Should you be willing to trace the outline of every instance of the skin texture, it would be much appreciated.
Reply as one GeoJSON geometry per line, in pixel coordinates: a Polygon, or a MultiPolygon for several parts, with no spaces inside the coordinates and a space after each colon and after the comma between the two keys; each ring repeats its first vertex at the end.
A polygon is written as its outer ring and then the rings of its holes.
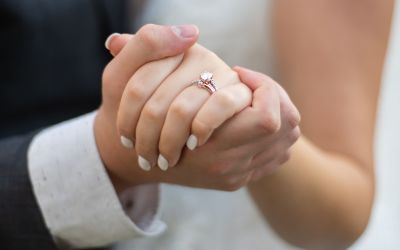
{"type": "Polygon", "coordinates": [[[303,135],[293,147],[291,159],[275,173],[249,185],[250,192],[267,220],[281,237],[292,244],[309,249],[345,249],[361,235],[367,225],[374,197],[374,173],[373,144],[375,117],[380,82],[390,27],[393,4],[391,0],[376,1],[314,0],[294,1],[282,0],[274,2],[274,35],[277,59],[281,81],[302,114],[302,129],[303,135]]]}
{"type": "MultiPolygon", "coordinates": [[[[146,25],[133,36],[123,35],[114,37],[108,44],[110,51],[115,57],[107,66],[103,75],[103,102],[97,114],[95,124],[95,135],[100,154],[118,193],[133,185],[155,182],[162,182],[178,184],[188,186],[232,191],[244,186],[252,179],[254,173],[259,171],[251,164],[254,157],[262,152],[267,152],[271,157],[260,159],[261,164],[257,167],[265,169],[272,169],[287,159],[287,152],[289,148],[299,137],[299,113],[281,87],[271,79],[265,76],[260,77],[258,73],[239,68],[235,69],[237,73],[250,79],[255,77],[260,80],[246,84],[253,94],[251,105],[233,117],[214,132],[205,145],[199,147],[192,151],[184,150],[176,168],[163,172],[155,167],[149,172],[142,171],[137,165],[138,157],[134,149],[127,149],[121,145],[117,127],[117,115],[123,93],[128,83],[141,68],[160,60],[166,60],[170,57],[177,56],[186,51],[194,44],[198,34],[190,39],[176,39],[176,34],[171,33],[172,28],[154,25],[146,25]]],[[[215,57],[212,52],[204,51],[202,56],[215,57]]],[[[212,102],[214,98],[209,98],[207,102],[212,102]]],[[[192,75],[198,74],[197,70],[192,75]]]]}
{"type": "Polygon", "coordinates": [[[157,163],[157,158],[162,157],[169,163],[169,167],[175,166],[179,160],[183,148],[191,132],[199,139],[199,145],[204,144],[206,139],[210,137],[214,129],[220,126],[223,122],[250,105],[252,94],[250,90],[245,84],[241,83],[237,73],[228,66],[213,53],[201,46],[196,44],[182,55],[148,63],[135,72],[125,88],[118,111],[117,126],[121,134],[135,141],[135,150],[137,154],[149,162],[153,168],[157,163]],[[218,84],[219,90],[210,96],[208,92],[199,88],[191,83],[195,75],[206,70],[213,72],[215,80],[218,84]]]}

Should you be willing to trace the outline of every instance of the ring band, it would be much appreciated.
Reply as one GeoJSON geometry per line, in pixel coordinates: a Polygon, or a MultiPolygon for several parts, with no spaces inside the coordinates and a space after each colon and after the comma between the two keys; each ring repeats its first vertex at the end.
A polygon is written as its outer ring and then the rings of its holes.
{"type": "Polygon", "coordinates": [[[193,81],[192,83],[196,85],[197,87],[205,89],[211,94],[212,94],[217,91],[217,88],[215,80],[213,78],[213,74],[209,72],[206,71],[200,74],[200,79],[198,80],[193,81]]]}

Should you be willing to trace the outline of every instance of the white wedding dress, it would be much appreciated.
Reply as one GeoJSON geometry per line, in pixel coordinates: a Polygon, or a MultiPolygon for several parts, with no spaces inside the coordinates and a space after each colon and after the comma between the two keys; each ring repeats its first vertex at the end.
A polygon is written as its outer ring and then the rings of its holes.
{"type": "MultiPolygon", "coordinates": [[[[294,249],[279,239],[260,215],[245,189],[232,193],[196,189],[167,185],[162,186],[162,217],[168,226],[166,233],[156,238],[137,239],[119,244],[115,249],[166,250],[237,250],[294,249]]],[[[271,57],[272,52],[269,40],[268,21],[270,1],[260,0],[233,1],[229,0],[194,0],[190,1],[176,0],[151,0],[140,19],[140,23],[177,24],[193,23],[199,26],[201,33],[200,43],[215,52],[230,65],[242,65],[274,76],[274,72],[271,57]]],[[[352,249],[369,250],[395,250],[400,249],[400,170],[400,156],[399,147],[396,142],[400,137],[400,114],[397,110],[400,106],[400,4],[398,4],[394,22],[393,33],[382,89],[376,141],[377,171],[377,191],[376,202],[368,230],[352,249]]]]}

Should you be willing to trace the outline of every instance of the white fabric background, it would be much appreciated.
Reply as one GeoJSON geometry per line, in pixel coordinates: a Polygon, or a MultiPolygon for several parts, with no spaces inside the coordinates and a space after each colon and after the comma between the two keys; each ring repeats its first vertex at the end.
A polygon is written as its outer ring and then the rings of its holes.
{"type": "MultiPolygon", "coordinates": [[[[164,185],[162,199],[163,217],[169,227],[167,233],[157,238],[136,240],[120,244],[116,249],[188,250],[219,249],[239,250],[248,249],[254,250],[263,249],[293,249],[278,239],[267,225],[263,221],[245,190],[232,193],[193,189],[164,185]]],[[[177,24],[192,23],[199,25],[201,33],[201,43],[216,53],[231,65],[241,65],[273,75],[273,65],[271,59],[272,51],[269,40],[268,9],[270,1],[260,0],[233,1],[229,0],[194,0],[190,1],[174,0],[152,0],[141,18],[141,23],[177,24]]],[[[400,105],[400,31],[400,14],[396,15],[392,44],[389,55],[382,90],[381,108],[379,113],[378,130],[376,143],[377,163],[377,193],[376,204],[370,225],[366,233],[353,249],[368,250],[384,249],[391,250],[400,249],[400,196],[398,192],[400,185],[398,179],[400,175],[400,154],[396,139],[400,138],[400,113],[397,109],[400,105]]],[[[400,4],[396,7],[400,13],[400,4]]]]}

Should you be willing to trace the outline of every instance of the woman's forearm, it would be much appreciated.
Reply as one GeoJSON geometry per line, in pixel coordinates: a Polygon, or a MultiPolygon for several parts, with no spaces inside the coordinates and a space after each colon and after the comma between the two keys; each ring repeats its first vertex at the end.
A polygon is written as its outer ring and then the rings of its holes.
{"type": "Polygon", "coordinates": [[[367,1],[308,0],[289,1],[274,1],[273,29],[276,58],[280,81],[286,89],[302,115],[302,131],[304,136],[294,145],[291,159],[278,172],[253,184],[249,188],[256,201],[269,223],[281,237],[293,244],[310,249],[344,249],[357,239],[367,225],[373,201],[374,189],[373,149],[375,117],[382,71],[390,28],[394,0],[367,1]]]}
{"type": "Polygon", "coordinates": [[[344,249],[357,239],[364,230],[368,222],[371,207],[373,200],[373,177],[364,170],[363,164],[343,155],[323,151],[304,138],[300,138],[293,148],[291,159],[277,172],[249,185],[249,190],[268,222],[281,237],[292,244],[309,249],[344,249]]]}

